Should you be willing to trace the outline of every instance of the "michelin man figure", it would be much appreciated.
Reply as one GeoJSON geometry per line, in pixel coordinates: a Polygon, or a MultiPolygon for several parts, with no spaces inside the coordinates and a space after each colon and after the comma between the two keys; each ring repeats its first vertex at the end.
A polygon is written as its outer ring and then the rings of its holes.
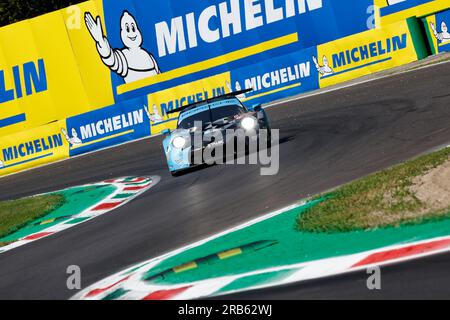
{"type": "Polygon", "coordinates": [[[326,56],[323,56],[323,66],[320,66],[316,57],[312,56],[316,68],[320,75],[325,76],[330,75],[334,73],[329,64],[328,60],[326,56]]]}
{"type": "Polygon", "coordinates": [[[97,50],[104,64],[123,78],[125,83],[129,83],[156,75],[161,73],[158,65],[152,54],[142,48],[143,40],[142,35],[134,18],[129,12],[124,11],[121,18],[121,38],[125,47],[121,49],[112,49],[108,40],[104,35],[100,17],[95,20],[89,12],[85,12],[85,22],[88,30],[95,41],[97,46],[97,50]]]}
{"type": "Polygon", "coordinates": [[[3,160],[2,162],[0,159],[0,168],[3,168],[4,166],[3,160]]]}
{"type": "Polygon", "coordinates": [[[234,91],[230,82],[228,81],[226,81],[226,85],[228,89],[229,93],[235,92],[234,91]]]}
{"type": "Polygon", "coordinates": [[[152,124],[156,124],[160,123],[164,121],[163,117],[160,115],[158,110],[156,104],[153,104],[153,113],[150,113],[149,109],[145,105],[145,108],[144,108],[146,112],[148,117],[150,120],[152,124]]]}
{"type": "Polygon", "coordinates": [[[445,22],[443,21],[442,20],[441,27],[441,32],[439,33],[436,29],[435,25],[432,23],[434,22],[430,22],[430,26],[436,39],[442,43],[450,41],[450,33],[448,32],[448,28],[445,22]]]}
{"type": "Polygon", "coordinates": [[[66,130],[62,128],[61,130],[69,144],[74,145],[78,145],[82,144],[82,140],[78,137],[78,134],[74,128],[71,129],[71,131],[72,137],[69,136],[66,130]]]}

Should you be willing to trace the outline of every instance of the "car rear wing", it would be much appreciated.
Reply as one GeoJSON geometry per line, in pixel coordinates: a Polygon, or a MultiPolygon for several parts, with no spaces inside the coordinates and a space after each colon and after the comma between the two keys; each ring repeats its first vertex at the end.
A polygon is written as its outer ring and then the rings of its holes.
{"type": "Polygon", "coordinates": [[[166,114],[172,114],[177,113],[204,103],[210,103],[216,101],[220,99],[236,97],[249,92],[254,91],[252,90],[254,89],[251,88],[243,90],[228,93],[209,99],[202,100],[197,102],[186,105],[179,108],[168,111],[166,114]]]}

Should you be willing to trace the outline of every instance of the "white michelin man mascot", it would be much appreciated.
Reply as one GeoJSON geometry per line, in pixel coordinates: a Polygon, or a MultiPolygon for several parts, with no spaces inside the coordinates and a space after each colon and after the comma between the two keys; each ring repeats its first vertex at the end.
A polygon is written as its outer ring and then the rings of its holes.
{"type": "Polygon", "coordinates": [[[100,18],[98,16],[95,21],[89,12],[85,13],[85,21],[87,28],[97,45],[97,50],[104,64],[123,78],[125,83],[129,83],[156,75],[161,73],[158,65],[152,54],[141,47],[143,42],[142,35],[134,18],[129,12],[124,11],[121,18],[121,38],[125,47],[121,49],[112,49],[108,40],[104,35],[100,18]]]}
{"type": "Polygon", "coordinates": [[[441,31],[439,34],[433,22],[430,22],[430,26],[436,39],[442,43],[450,41],[450,33],[448,32],[448,28],[445,22],[443,21],[442,20],[441,27],[441,31]]]}
{"type": "Polygon", "coordinates": [[[71,129],[71,131],[72,137],[69,136],[67,132],[63,127],[61,130],[69,144],[73,145],[77,145],[82,144],[82,140],[78,137],[78,134],[74,128],[71,129]]]}
{"type": "Polygon", "coordinates": [[[3,160],[2,162],[0,159],[0,168],[3,168],[4,166],[3,160]]]}
{"type": "Polygon", "coordinates": [[[319,73],[323,76],[330,75],[334,73],[329,64],[328,60],[326,56],[323,57],[323,66],[320,66],[316,57],[312,56],[316,68],[319,73]]]}
{"type": "Polygon", "coordinates": [[[164,120],[162,116],[160,115],[158,110],[156,104],[153,104],[153,113],[150,113],[149,109],[145,105],[145,108],[144,108],[146,112],[148,117],[153,124],[157,124],[163,122],[164,120]]]}
{"type": "Polygon", "coordinates": [[[235,92],[234,91],[230,82],[228,81],[226,81],[226,85],[228,89],[229,93],[235,92]]]}

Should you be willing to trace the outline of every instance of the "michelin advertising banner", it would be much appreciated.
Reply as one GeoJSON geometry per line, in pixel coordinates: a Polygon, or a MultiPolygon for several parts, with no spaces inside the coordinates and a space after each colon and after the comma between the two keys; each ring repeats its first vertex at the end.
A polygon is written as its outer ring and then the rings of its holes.
{"type": "Polygon", "coordinates": [[[223,94],[248,88],[253,88],[252,92],[238,97],[247,107],[268,102],[288,96],[314,90],[319,88],[318,75],[313,62],[312,57],[317,55],[316,47],[312,47],[258,63],[252,64],[213,76],[147,95],[151,116],[152,133],[158,133],[166,129],[172,129],[176,127],[177,114],[167,115],[168,111],[179,108],[184,105],[192,103],[223,94]]]}
{"type": "Polygon", "coordinates": [[[411,18],[412,19],[391,24],[382,28],[368,31],[340,39],[323,45],[319,45],[317,58],[313,58],[316,68],[320,75],[319,83],[321,88],[353,79],[379,71],[391,68],[415,61],[427,57],[427,52],[424,40],[419,30],[419,23],[417,19],[411,18]]]}
{"type": "Polygon", "coordinates": [[[260,62],[366,30],[371,27],[368,23],[370,16],[366,9],[373,4],[373,0],[232,0],[190,1],[188,5],[182,5],[176,0],[159,1],[115,0],[103,0],[104,17],[97,17],[89,12],[86,13],[86,26],[92,37],[91,47],[97,48],[98,57],[111,72],[114,95],[120,100],[155,92],[248,65],[256,62],[260,62]],[[101,27],[104,22],[106,30],[101,27]]]}
{"type": "Polygon", "coordinates": [[[63,119],[68,115],[83,112],[89,110],[89,104],[66,31],[63,18],[58,11],[35,19],[17,23],[0,29],[0,136],[40,126],[55,120],[63,119]]]}
{"type": "Polygon", "coordinates": [[[151,134],[150,127],[150,115],[147,104],[147,99],[143,98],[136,98],[107,107],[76,116],[68,118],[66,122],[67,131],[64,131],[64,136],[69,145],[69,155],[72,156],[80,154],[125,142],[148,136],[151,134]]]}
{"type": "Polygon", "coordinates": [[[450,52],[450,34],[449,30],[450,24],[450,10],[445,10],[447,11],[440,12],[434,15],[428,16],[423,19],[429,42],[434,54],[444,52],[450,52]]]}
{"type": "Polygon", "coordinates": [[[64,159],[69,157],[69,145],[64,136],[66,129],[64,120],[55,122],[39,127],[23,131],[22,132],[0,137],[0,176],[23,170],[44,164],[64,159]]]}
{"type": "Polygon", "coordinates": [[[385,25],[400,21],[412,17],[422,17],[443,10],[450,8],[450,2],[447,0],[374,0],[374,4],[379,10],[379,14],[381,21],[381,25],[385,25]]]}
{"type": "Polygon", "coordinates": [[[398,22],[382,28],[370,30],[327,43],[297,51],[261,62],[234,69],[217,75],[148,95],[148,104],[150,105],[152,132],[158,133],[166,129],[174,129],[176,125],[177,114],[167,115],[167,112],[193,102],[205,99],[209,97],[247,88],[253,88],[252,92],[239,96],[240,100],[247,106],[269,102],[286,97],[333,85],[369,74],[398,66],[421,59],[427,56],[427,52],[424,39],[419,31],[419,21],[414,18],[398,22]]]}

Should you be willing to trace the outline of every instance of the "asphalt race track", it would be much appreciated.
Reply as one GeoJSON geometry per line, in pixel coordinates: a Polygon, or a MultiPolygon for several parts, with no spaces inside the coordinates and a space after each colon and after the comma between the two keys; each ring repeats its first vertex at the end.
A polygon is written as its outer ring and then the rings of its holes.
{"type": "MultiPolygon", "coordinates": [[[[223,165],[210,167],[173,179],[167,170],[160,137],[140,141],[4,178],[0,180],[0,200],[15,198],[120,176],[135,175],[159,175],[162,179],[159,185],[124,207],[66,231],[0,255],[0,299],[67,299],[76,293],[66,288],[66,268],[70,265],[79,265],[82,269],[82,285],[86,286],[130,265],[154,257],[307,197],[400,162],[436,147],[450,143],[450,63],[447,63],[287,103],[268,109],[273,128],[281,128],[280,161],[280,173],[274,176],[260,176],[260,168],[256,166],[223,165]]],[[[446,254],[388,267],[382,269],[382,291],[376,292],[367,290],[365,284],[367,274],[358,273],[265,290],[237,294],[227,298],[432,298],[448,298],[450,291],[450,255],[446,254]]]]}

